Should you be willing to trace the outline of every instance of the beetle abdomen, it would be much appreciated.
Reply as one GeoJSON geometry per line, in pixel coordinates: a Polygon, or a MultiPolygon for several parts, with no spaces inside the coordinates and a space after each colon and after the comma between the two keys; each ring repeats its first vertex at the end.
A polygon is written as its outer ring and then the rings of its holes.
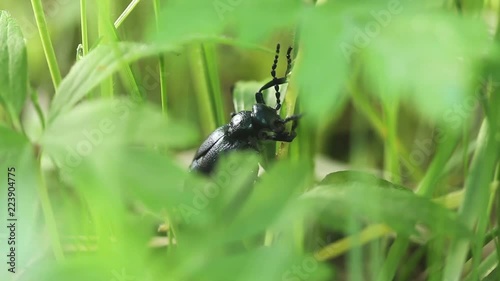
{"type": "Polygon", "coordinates": [[[189,170],[200,172],[206,174],[210,174],[216,166],[217,161],[220,156],[233,151],[250,150],[259,151],[255,138],[248,138],[232,137],[227,134],[228,125],[226,125],[219,128],[208,137],[197,152],[191,165],[189,170]]]}

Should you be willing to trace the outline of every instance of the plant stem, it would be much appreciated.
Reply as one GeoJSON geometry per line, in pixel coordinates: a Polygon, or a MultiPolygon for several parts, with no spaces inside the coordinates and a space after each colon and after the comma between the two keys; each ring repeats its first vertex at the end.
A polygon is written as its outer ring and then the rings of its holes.
{"type": "MultiPolygon", "coordinates": [[[[112,35],[108,27],[108,21],[109,21],[108,17],[110,10],[109,4],[108,0],[100,1],[98,3],[99,14],[98,17],[98,32],[100,38],[104,38],[104,42],[108,42],[112,40],[112,35]]],[[[114,93],[113,92],[113,77],[111,76],[103,81],[100,86],[101,92],[101,97],[113,97],[114,93]]]]}
{"type": "Polygon", "coordinates": [[[64,259],[64,256],[60,240],[56,222],[50,200],[48,194],[48,190],[46,184],[45,179],[41,165],[42,152],[39,153],[38,159],[38,163],[39,173],[38,177],[39,181],[37,187],[40,199],[41,205],[46,225],[48,231],[50,236],[52,249],[56,260],[60,262],[64,259]]]}
{"type": "Polygon", "coordinates": [[[42,43],[43,48],[51,76],[54,88],[57,89],[62,79],[57,61],[48,30],[46,21],[41,0],[31,0],[32,5],[40,36],[42,43]]]}
{"type": "Polygon", "coordinates": [[[39,102],[39,98],[37,92],[32,90],[31,99],[32,102],[36,112],[40,120],[41,125],[43,130],[45,129],[45,120],[44,115],[39,102]]]}
{"type": "Polygon", "coordinates": [[[83,56],[87,55],[89,49],[88,34],[87,13],[87,0],[80,0],[80,4],[81,24],[81,32],[82,42],[83,52],[83,56]]]}

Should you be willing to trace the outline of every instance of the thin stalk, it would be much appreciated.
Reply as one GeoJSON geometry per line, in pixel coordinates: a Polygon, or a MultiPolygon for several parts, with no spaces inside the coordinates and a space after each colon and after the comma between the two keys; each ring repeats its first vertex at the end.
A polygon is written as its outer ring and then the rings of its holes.
{"type": "Polygon", "coordinates": [[[224,107],[223,97],[220,84],[220,80],[217,61],[217,55],[215,45],[212,43],[203,43],[202,46],[205,60],[205,64],[207,68],[206,73],[207,71],[209,85],[212,96],[212,100],[214,103],[214,109],[216,116],[216,120],[217,124],[227,124],[227,116],[226,111],[224,107]]]}
{"type": "Polygon", "coordinates": [[[88,53],[89,47],[88,34],[87,13],[87,0],[80,0],[80,8],[81,28],[82,46],[83,56],[87,55],[88,53]]]}
{"type": "Polygon", "coordinates": [[[471,154],[467,153],[469,152],[470,138],[470,132],[469,134],[470,128],[470,124],[469,122],[465,122],[462,132],[462,143],[463,149],[462,147],[463,155],[463,167],[464,175],[466,175],[468,170],[469,156],[471,154]]]}
{"type": "Polygon", "coordinates": [[[33,105],[38,116],[43,130],[45,129],[45,120],[43,112],[40,105],[38,95],[36,91],[32,91],[31,98],[33,105]]]}
{"type": "Polygon", "coordinates": [[[38,29],[46,59],[48,65],[54,88],[57,89],[62,79],[57,61],[51,40],[42,5],[41,0],[31,0],[32,5],[35,17],[37,23],[38,29]]]}
{"type": "Polygon", "coordinates": [[[417,187],[416,193],[423,196],[428,197],[432,197],[437,188],[437,182],[440,178],[456,147],[459,141],[459,136],[454,134],[453,132],[449,131],[448,136],[443,142],[438,145],[437,151],[424,177],[417,187]]]}
{"type": "MultiPolygon", "coordinates": [[[[167,83],[166,74],[166,65],[165,58],[164,54],[160,54],[158,60],[158,64],[160,80],[160,91],[161,103],[162,113],[165,114],[167,113],[167,94],[166,87],[167,83]]],[[[157,32],[160,28],[160,23],[159,25],[160,15],[160,0],[154,0],[153,2],[154,8],[156,26],[157,32]]]]}
{"type": "MultiPolygon", "coordinates": [[[[125,61],[120,59],[121,69],[119,73],[120,77],[131,94],[135,101],[142,101],[142,92],[130,66],[125,61]]],[[[111,36],[111,45],[116,53],[118,58],[122,58],[122,53],[117,44],[120,40],[119,36],[115,27],[114,27],[109,20],[107,27],[111,36]]]]}
{"type": "MultiPolygon", "coordinates": [[[[499,260],[497,254],[494,252],[488,255],[477,267],[476,272],[477,270],[477,275],[470,274],[464,278],[464,281],[486,280],[488,280],[484,278],[489,274],[496,268],[498,267],[499,260]]],[[[498,276],[494,276],[495,279],[487,279],[490,280],[497,280],[498,276]]]]}
{"type": "Polygon", "coordinates": [[[359,246],[364,244],[375,239],[377,239],[392,232],[390,228],[385,225],[381,224],[375,224],[367,227],[358,233],[341,239],[324,247],[315,253],[314,256],[318,261],[324,261],[341,255],[355,246],[359,246]]]}
{"type": "Polygon", "coordinates": [[[168,104],[167,93],[166,84],[167,86],[166,70],[166,66],[165,57],[163,54],[159,56],[158,60],[158,64],[160,80],[160,91],[162,114],[167,114],[168,104]]]}
{"type": "MultiPolygon", "coordinates": [[[[283,118],[290,115],[293,115],[295,108],[297,100],[297,95],[294,89],[295,85],[292,83],[290,83],[287,89],[286,99],[283,104],[283,109],[280,114],[283,118]]],[[[288,157],[290,147],[290,143],[284,142],[279,142],[275,145],[277,146],[276,151],[276,155],[278,159],[282,159],[288,157]]],[[[293,146],[300,146],[300,142],[296,142],[293,146]]],[[[291,128],[291,123],[288,129],[289,131],[291,128]]]]}
{"type": "Polygon", "coordinates": [[[205,66],[201,48],[199,44],[194,44],[187,47],[188,59],[192,76],[192,79],[197,100],[200,118],[199,118],[203,133],[206,135],[210,134],[216,127],[215,116],[211,102],[209,90],[207,83],[207,75],[205,71],[205,66]]]}
{"type": "Polygon", "coordinates": [[[175,245],[174,246],[174,241],[178,242],[177,241],[176,232],[173,222],[173,221],[169,215],[167,214],[165,217],[164,221],[166,225],[168,225],[167,235],[169,244],[168,249],[171,253],[171,251],[175,245]]]}
{"type": "Polygon", "coordinates": [[[41,165],[42,152],[39,153],[38,160],[38,169],[39,167],[38,176],[38,181],[37,188],[41,204],[43,214],[47,229],[50,235],[52,250],[57,261],[59,262],[64,260],[64,256],[57,227],[56,221],[50,200],[49,198],[48,191],[43,171],[41,165]]]}
{"type": "MultiPolygon", "coordinates": [[[[108,21],[109,9],[110,9],[108,0],[100,1],[98,3],[99,14],[98,19],[98,29],[99,37],[104,39],[105,43],[111,41],[112,35],[109,30],[108,25],[108,21]]],[[[113,89],[113,77],[111,76],[103,81],[100,86],[101,92],[101,97],[113,97],[114,94],[113,89]]]]}
{"type": "Polygon", "coordinates": [[[118,28],[130,14],[139,3],[142,0],[132,0],[126,8],[122,13],[116,20],[114,23],[115,28],[118,28]]]}
{"type": "MultiPolygon", "coordinates": [[[[297,96],[298,88],[297,83],[295,79],[290,79],[287,86],[286,91],[286,97],[283,101],[282,108],[280,114],[283,118],[294,114],[297,105],[297,101],[298,95],[297,96]]],[[[294,147],[296,150],[294,155],[292,155],[292,160],[295,161],[304,163],[304,161],[301,161],[300,157],[308,157],[307,161],[311,161],[313,156],[311,151],[307,151],[308,153],[301,154],[299,150],[302,149],[302,152],[306,151],[307,135],[303,134],[304,137],[298,137],[295,142],[294,147]]],[[[281,159],[286,157],[290,155],[290,143],[282,142],[278,142],[276,145],[276,158],[281,159]]],[[[300,66],[302,56],[298,45],[297,46],[294,41],[294,51],[292,61],[293,59],[293,68],[300,66]]],[[[287,129],[290,130],[292,125],[293,124],[289,124],[287,129]]]]}
{"type": "Polygon", "coordinates": [[[403,237],[398,237],[392,245],[389,250],[387,258],[384,262],[381,270],[376,280],[382,281],[387,280],[393,280],[397,270],[398,266],[408,247],[410,242],[409,238],[403,237]]]}

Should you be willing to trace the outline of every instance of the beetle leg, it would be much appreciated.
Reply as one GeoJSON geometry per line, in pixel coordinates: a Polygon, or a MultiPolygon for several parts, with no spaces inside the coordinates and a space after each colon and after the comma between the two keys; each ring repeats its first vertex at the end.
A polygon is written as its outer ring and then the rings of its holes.
{"type": "Polygon", "coordinates": [[[302,116],[302,114],[297,114],[285,118],[283,121],[285,123],[292,121],[292,125],[291,129],[292,133],[296,128],[298,125],[298,121],[302,116]]]}
{"type": "Polygon", "coordinates": [[[293,131],[289,133],[284,133],[272,136],[271,135],[271,140],[277,141],[288,142],[292,142],[293,140],[296,136],[296,132],[293,132],[293,131]]]}
{"type": "Polygon", "coordinates": [[[262,90],[260,90],[255,94],[256,102],[256,103],[263,104],[265,104],[264,98],[263,97],[262,90]]]}
{"type": "Polygon", "coordinates": [[[283,120],[283,123],[287,123],[288,122],[297,120],[302,117],[302,114],[298,114],[294,115],[287,117],[283,120]]]}

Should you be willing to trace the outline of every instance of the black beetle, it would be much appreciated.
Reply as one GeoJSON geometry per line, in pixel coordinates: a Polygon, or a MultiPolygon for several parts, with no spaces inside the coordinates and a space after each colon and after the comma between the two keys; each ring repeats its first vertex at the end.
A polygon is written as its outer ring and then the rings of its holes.
{"type": "Polygon", "coordinates": [[[280,98],[279,85],[287,83],[287,78],[291,71],[292,65],[291,54],[292,48],[289,47],[287,53],[287,69],[284,77],[276,78],[276,69],[279,57],[280,45],[277,43],[276,53],[271,72],[273,79],[261,87],[255,95],[256,102],[253,106],[252,111],[241,111],[237,113],[231,113],[231,122],[218,128],[212,133],[207,138],[198,149],[190,166],[190,170],[209,175],[215,167],[218,158],[221,154],[236,150],[253,150],[259,152],[259,141],[266,140],[290,142],[296,137],[295,129],[298,123],[299,115],[293,115],[283,119],[279,116],[278,111],[281,107],[280,98]],[[277,106],[273,108],[265,104],[262,91],[274,86],[277,106]],[[292,121],[292,127],[290,132],[286,132],[285,128],[285,124],[292,121]]]}

